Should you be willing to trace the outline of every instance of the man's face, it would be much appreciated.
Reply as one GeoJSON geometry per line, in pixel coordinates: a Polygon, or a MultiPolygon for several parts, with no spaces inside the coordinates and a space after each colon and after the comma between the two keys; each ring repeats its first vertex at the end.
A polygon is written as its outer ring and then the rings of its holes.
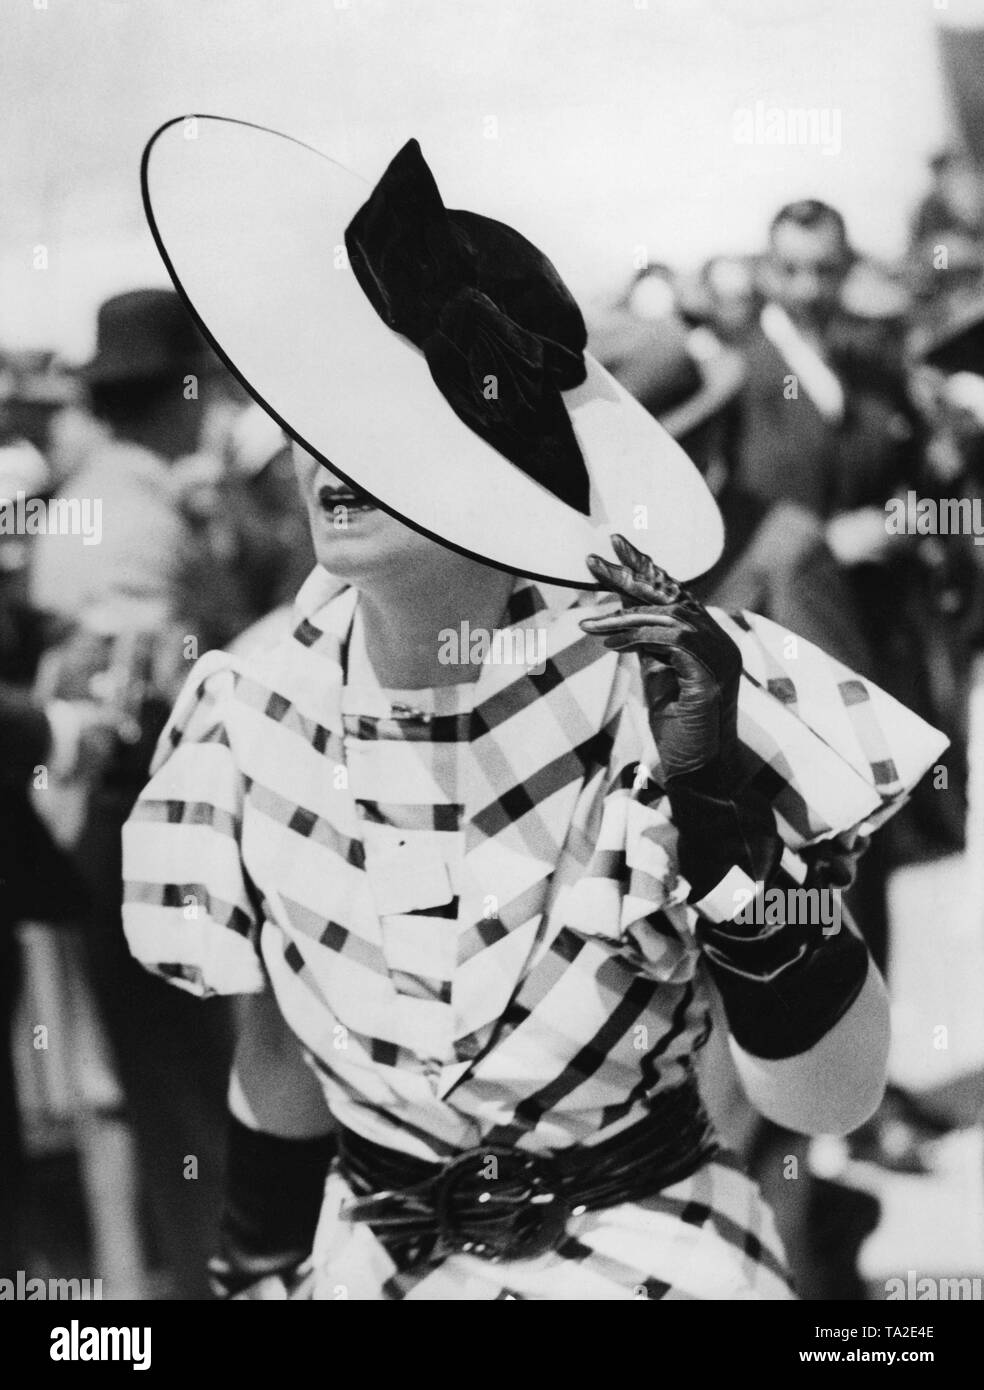
{"type": "Polygon", "coordinates": [[[779,304],[794,320],[808,326],[819,327],[827,322],[837,306],[840,290],[849,268],[849,253],[836,225],[824,221],[811,229],[792,222],[782,222],[774,230],[768,255],[763,266],[763,287],[767,296],[779,304]]]}

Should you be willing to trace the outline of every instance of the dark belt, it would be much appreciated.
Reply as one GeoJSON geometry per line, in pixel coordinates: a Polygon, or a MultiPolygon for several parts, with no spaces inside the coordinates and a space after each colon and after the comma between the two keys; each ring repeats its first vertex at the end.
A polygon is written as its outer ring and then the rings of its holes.
{"type": "Polygon", "coordinates": [[[653,1098],[649,1114],[641,1122],[598,1144],[537,1153],[492,1143],[469,1149],[440,1164],[405,1155],[343,1129],[339,1137],[339,1168],[357,1196],[343,1206],[341,1214],[348,1221],[368,1223],[401,1268],[459,1251],[494,1260],[530,1258],[558,1246],[570,1216],[651,1197],[697,1170],[719,1148],[695,1085],[686,1084],[653,1098]]]}

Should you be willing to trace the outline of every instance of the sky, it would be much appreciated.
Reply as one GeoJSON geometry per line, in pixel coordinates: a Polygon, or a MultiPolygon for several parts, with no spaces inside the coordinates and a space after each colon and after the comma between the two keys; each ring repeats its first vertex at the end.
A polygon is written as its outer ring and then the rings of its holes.
{"type": "Polygon", "coordinates": [[[545,250],[580,297],[589,300],[617,291],[642,256],[691,268],[712,251],[756,249],[774,208],[794,196],[825,196],[845,210],[856,243],[886,257],[901,250],[907,215],[925,185],[925,158],[947,138],[947,108],[937,64],[934,25],[982,18],[984,0],[0,0],[0,118],[4,132],[0,232],[0,345],[50,344],[78,358],[91,348],[95,307],[108,293],[164,280],[140,207],[138,176],[141,147],[163,120],[196,111],[243,117],[297,135],[373,180],[408,137],[417,136],[449,206],[469,207],[512,223],[545,250]],[[790,108],[817,112],[817,138],[794,146],[762,143],[769,121],[774,136],[790,108]]]}

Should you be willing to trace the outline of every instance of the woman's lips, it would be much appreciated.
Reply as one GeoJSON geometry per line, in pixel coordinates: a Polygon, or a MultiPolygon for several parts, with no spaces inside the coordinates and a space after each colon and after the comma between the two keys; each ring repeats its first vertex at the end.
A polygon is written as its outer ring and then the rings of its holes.
{"type": "Polygon", "coordinates": [[[362,494],[351,488],[345,487],[335,488],[325,485],[318,490],[318,500],[323,510],[334,515],[341,509],[352,513],[371,511],[376,510],[375,505],[362,494]]]}

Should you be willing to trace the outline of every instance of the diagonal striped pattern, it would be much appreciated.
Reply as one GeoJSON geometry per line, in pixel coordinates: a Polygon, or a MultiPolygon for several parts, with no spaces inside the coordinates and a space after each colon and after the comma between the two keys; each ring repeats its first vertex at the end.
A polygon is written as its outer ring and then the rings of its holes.
{"type": "MultiPolygon", "coordinates": [[[[193,669],[158,748],[153,775],[125,830],[126,930],[133,954],[174,983],[199,994],[274,990],[284,1017],[306,1049],[336,1118],[363,1136],[421,1158],[439,1159],[489,1139],[539,1150],[595,1141],[640,1120],[654,1095],[686,1080],[710,1026],[686,884],[676,870],[676,839],[642,702],[637,663],[582,635],[578,620],[612,602],[517,583],[506,619],[517,629],[541,628],[547,638],[543,669],[488,664],[474,682],[425,691],[381,691],[364,657],[354,590],[320,601],[318,572],[302,593],[294,635],[246,668],[223,654],[209,654],[193,669]]],[[[748,751],[794,845],[849,810],[852,824],[881,799],[877,769],[898,752],[878,698],[838,700],[837,720],[819,708],[811,687],[837,690],[853,674],[821,665],[807,683],[745,617],[732,627],[753,670],[742,708],[748,751]],[[825,726],[823,748],[837,767],[836,739],[847,742],[846,779],[821,803],[802,766],[817,754],[808,712],[825,726]]],[[[625,1291],[630,1280],[662,1298],[713,1278],[700,1262],[712,1245],[743,1289],[779,1288],[778,1256],[754,1192],[718,1165],[713,1180],[694,1175],[683,1207],[648,1212],[659,1239],[633,1234],[628,1219],[596,1242],[590,1221],[551,1262],[550,1287],[625,1291]]],[[[481,1271],[493,1296],[542,1297],[545,1285],[481,1271]]],[[[433,1271],[399,1297],[431,1296],[443,1276],[433,1271]]],[[[464,1286],[482,1282],[469,1265],[464,1286]]]]}

